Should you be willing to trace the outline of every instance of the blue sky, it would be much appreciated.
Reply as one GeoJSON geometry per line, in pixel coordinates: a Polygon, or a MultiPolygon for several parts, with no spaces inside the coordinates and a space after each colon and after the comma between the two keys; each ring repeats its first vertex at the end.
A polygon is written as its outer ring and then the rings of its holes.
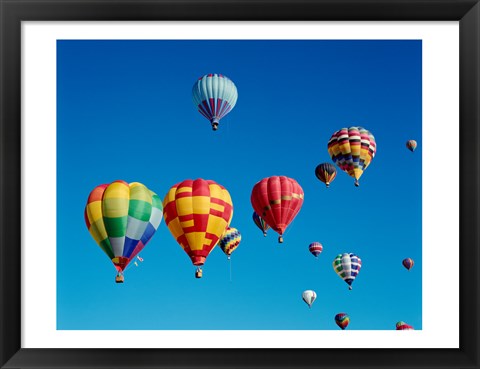
{"type": "Polygon", "coordinates": [[[421,41],[59,41],[57,50],[57,329],[260,329],[338,330],[333,317],[341,311],[350,315],[349,330],[391,330],[400,319],[420,330],[422,326],[422,275],[421,212],[422,128],[421,41]],[[124,285],[114,283],[115,267],[90,236],[82,215],[89,192],[97,185],[120,179],[141,182],[163,198],[172,185],[188,178],[213,179],[230,191],[234,206],[232,225],[240,230],[243,240],[232,256],[232,281],[226,257],[217,246],[206,260],[203,279],[195,279],[191,261],[172,236],[164,222],[141,254],[145,262],[126,270],[124,285]],[[285,175],[296,179],[306,193],[302,209],[286,232],[284,244],[277,244],[277,235],[270,230],[266,239],[252,221],[251,189],[260,179],[274,175],[285,175]],[[328,190],[314,175],[314,169],[320,162],[331,162],[326,145],[334,130],[355,125],[363,126],[375,135],[378,153],[360,180],[360,188],[353,186],[353,179],[341,170],[328,190]],[[236,107],[221,122],[217,132],[192,104],[191,89],[198,77],[208,73],[223,73],[235,82],[239,95],[236,107]],[[364,263],[351,292],[331,267],[337,253],[354,252],[364,263]],[[310,310],[300,296],[306,289],[316,290],[317,298],[310,310]],[[325,248],[317,260],[308,252],[308,245],[318,240],[325,248]],[[414,154],[406,149],[406,140],[415,138],[419,145],[414,154]],[[410,273],[400,263],[408,256],[416,261],[410,273]]]}

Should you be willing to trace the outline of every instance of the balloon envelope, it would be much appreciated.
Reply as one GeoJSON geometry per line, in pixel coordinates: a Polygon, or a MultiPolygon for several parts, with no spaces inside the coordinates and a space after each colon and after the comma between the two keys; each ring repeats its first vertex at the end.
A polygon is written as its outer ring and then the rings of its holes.
{"type": "Polygon", "coordinates": [[[323,247],[321,243],[317,242],[314,242],[309,245],[309,251],[316,257],[323,251],[323,247]]]}
{"type": "Polygon", "coordinates": [[[400,321],[396,323],[396,330],[414,330],[414,328],[406,323],[402,321],[400,321]]]}
{"type": "Polygon", "coordinates": [[[417,142],[414,140],[408,140],[406,143],[406,145],[407,149],[408,149],[413,152],[414,152],[417,146],[417,142]]]}
{"type": "Polygon", "coordinates": [[[207,74],[197,80],[192,89],[193,103],[201,114],[210,121],[214,130],[216,130],[221,119],[233,109],[237,101],[238,95],[236,85],[228,78],[221,74],[207,74]]]}
{"type": "Polygon", "coordinates": [[[409,258],[407,258],[402,261],[403,266],[408,270],[409,270],[413,267],[414,263],[413,259],[409,258]]]}
{"type": "Polygon", "coordinates": [[[325,184],[327,188],[329,187],[331,182],[335,179],[337,173],[335,168],[332,164],[328,163],[322,163],[317,166],[315,170],[315,174],[318,179],[325,184]]]}
{"type": "Polygon", "coordinates": [[[124,181],[119,180],[108,184],[99,185],[92,190],[88,198],[84,213],[87,228],[98,245],[111,260],[118,272],[123,272],[127,266],[146,245],[150,241],[157,229],[162,219],[162,202],[158,196],[141,183],[135,182],[129,184],[124,181]]]}
{"type": "Polygon", "coordinates": [[[222,250],[228,257],[230,260],[230,256],[234,250],[238,247],[241,241],[241,234],[237,229],[232,227],[228,227],[225,232],[221,238],[219,242],[219,245],[222,250]]]}
{"type": "Polygon", "coordinates": [[[208,255],[216,245],[230,223],[233,215],[233,205],[229,192],[222,186],[211,180],[198,179],[194,180],[189,179],[172,186],[165,197],[163,202],[165,222],[173,236],[190,258],[194,266],[203,266],[208,255]]]}
{"type": "Polygon", "coordinates": [[[314,290],[307,290],[302,293],[302,298],[306,304],[310,307],[311,307],[317,296],[314,290]]]}
{"type": "Polygon", "coordinates": [[[334,163],[343,171],[355,179],[355,185],[358,186],[358,181],[373,159],[376,153],[376,144],[374,136],[367,130],[362,127],[352,127],[348,128],[343,128],[335,132],[331,137],[328,143],[328,152],[334,163]]]}
{"type": "Polygon", "coordinates": [[[357,276],[361,268],[362,264],[361,259],[356,255],[352,253],[344,253],[337,255],[333,262],[333,267],[338,276],[341,278],[350,286],[349,289],[351,289],[351,285],[357,276]]]}
{"type": "Polygon", "coordinates": [[[294,179],[283,176],[272,176],[261,180],[253,187],[251,195],[251,202],[255,212],[260,215],[271,228],[280,235],[279,242],[283,242],[282,236],[286,228],[294,219],[302,207],[304,196],[303,190],[299,184],[294,179]]]}
{"type": "Polygon", "coordinates": [[[350,320],[349,316],[345,313],[340,313],[335,316],[335,321],[338,326],[343,330],[349,325],[350,320]]]}
{"type": "Polygon", "coordinates": [[[254,210],[252,217],[252,218],[254,222],[261,231],[263,232],[264,236],[266,236],[267,231],[270,227],[269,226],[262,217],[260,217],[254,210]]]}

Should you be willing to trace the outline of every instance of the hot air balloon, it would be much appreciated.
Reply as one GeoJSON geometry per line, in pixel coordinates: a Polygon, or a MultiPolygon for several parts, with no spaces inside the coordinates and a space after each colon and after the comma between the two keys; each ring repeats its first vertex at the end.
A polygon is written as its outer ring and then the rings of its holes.
{"type": "Polygon", "coordinates": [[[370,164],[374,157],[376,152],[376,144],[374,136],[367,130],[361,127],[352,127],[348,128],[343,128],[335,132],[331,137],[328,143],[328,151],[334,163],[342,170],[355,179],[355,186],[359,187],[359,180],[363,173],[370,164]]]}
{"type": "Polygon", "coordinates": [[[232,110],[236,103],[238,96],[237,90],[235,84],[228,78],[221,74],[207,74],[197,80],[192,89],[193,101],[194,104],[200,113],[211,122],[213,130],[217,130],[218,128],[219,121],[232,110]]]}
{"type": "Polygon", "coordinates": [[[130,262],[148,243],[157,229],[162,219],[162,203],[159,197],[145,186],[137,182],[129,183],[120,180],[107,184],[102,184],[93,189],[88,198],[84,214],[87,227],[95,241],[111,260],[117,270],[116,283],[124,283],[124,278],[123,272],[130,262]]]}
{"type": "Polygon", "coordinates": [[[403,266],[404,266],[409,272],[412,267],[413,267],[414,263],[413,259],[409,258],[407,258],[402,261],[403,266]]]}
{"type": "Polygon", "coordinates": [[[350,320],[349,316],[345,313],[340,313],[335,316],[335,322],[343,331],[349,324],[350,320]]]}
{"type": "Polygon", "coordinates": [[[186,180],[171,187],[163,201],[165,222],[173,236],[190,258],[193,264],[197,268],[195,276],[200,279],[203,273],[201,268],[204,264],[208,255],[218,243],[231,221],[233,214],[233,205],[229,192],[222,186],[211,180],[198,179],[194,180],[186,180]]]}
{"type": "Polygon", "coordinates": [[[310,309],[311,307],[317,296],[314,290],[307,290],[302,293],[302,298],[309,307],[310,309]]]}
{"type": "Polygon", "coordinates": [[[253,212],[253,213],[252,217],[254,222],[257,226],[263,233],[264,237],[268,236],[267,235],[267,231],[270,227],[269,226],[264,220],[263,218],[259,216],[256,212],[253,212]]]}
{"type": "Polygon", "coordinates": [[[225,232],[221,238],[219,242],[219,245],[222,250],[227,256],[227,257],[230,261],[230,256],[234,250],[238,247],[241,241],[241,235],[239,231],[235,228],[231,227],[228,227],[225,232]]]}
{"type": "Polygon", "coordinates": [[[402,321],[400,321],[396,323],[396,330],[413,330],[415,329],[411,326],[402,321]]]}
{"type": "Polygon", "coordinates": [[[329,187],[331,182],[335,179],[337,173],[335,168],[332,164],[328,163],[322,163],[317,166],[315,170],[315,174],[318,179],[322,182],[325,183],[327,188],[329,187]]]}
{"type": "Polygon", "coordinates": [[[337,255],[333,262],[333,267],[336,273],[349,285],[349,290],[353,289],[351,285],[360,271],[362,264],[361,259],[356,255],[352,253],[344,253],[337,255]]]}
{"type": "Polygon", "coordinates": [[[319,254],[323,251],[323,247],[321,243],[317,242],[314,242],[309,245],[309,251],[317,258],[319,254]]]}
{"type": "Polygon", "coordinates": [[[406,143],[406,145],[407,149],[408,149],[412,152],[414,152],[417,146],[417,142],[414,140],[408,140],[406,143]]]}
{"type": "Polygon", "coordinates": [[[274,176],[263,179],[254,185],[251,195],[251,202],[255,212],[260,215],[271,228],[279,234],[279,243],[283,242],[283,235],[286,228],[294,219],[300,210],[303,203],[304,195],[303,190],[299,184],[294,179],[283,176],[274,176]]]}

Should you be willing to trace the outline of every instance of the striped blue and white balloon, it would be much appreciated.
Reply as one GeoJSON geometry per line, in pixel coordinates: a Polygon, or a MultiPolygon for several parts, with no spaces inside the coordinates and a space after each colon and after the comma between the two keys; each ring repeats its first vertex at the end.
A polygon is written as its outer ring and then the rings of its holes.
{"type": "Polygon", "coordinates": [[[356,255],[352,253],[345,253],[337,255],[333,262],[333,267],[336,273],[349,285],[349,290],[353,289],[351,285],[357,276],[361,268],[362,264],[361,259],[356,255]]]}
{"type": "Polygon", "coordinates": [[[194,104],[200,113],[211,122],[213,130],[217,130],[220,120],[231,111],[237,102],[238,94],[235,84],[228,78],[221,74],[207,74],[197,80],[192,89],[193,101],[194,104]]]}

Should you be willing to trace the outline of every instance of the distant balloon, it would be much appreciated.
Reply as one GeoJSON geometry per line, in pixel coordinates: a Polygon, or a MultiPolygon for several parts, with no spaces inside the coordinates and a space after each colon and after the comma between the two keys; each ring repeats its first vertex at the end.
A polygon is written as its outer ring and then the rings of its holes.
{"type": "Polygon", "coordinates": [[[407,258],[403,260],[402,263],[405,268],[410,271],[411,268],[413,267],[414,263],[413,259],[409,258],[407,258]]]}
{"type": "Polygon", "coordinates": [[[335,316],[335,321],[338,326],[343,330],[349,325],[350,320],[349,316],[345,313],[340,313],[335,316]]]}
{"type": "Polygon", "coordinates": [[[239,245],[241,241],[241,235],[239,231],[235,228],[231,227],[228,227],[225,232],[221,238],[219,242],[219,245],[222,250],[227,256],[229,260],[232,253],[239,245]]]}
{"type": "Polygon", "coordinates": [[[317,296],[314,290],[307,290],[302,293],[302,298],[309,307],[311,307],[317,296]]]}
{"type": "Polygon", "coordinates": [[[342,170],[355,179],[355,186],[359,187],[359,179],[370,164],[374,157],[376,152],[376,144],[374,136],[367,130],[362,127],[352,127],[348,128],[343,128],[333,134],[328,143],[328,151],[334,163],[342,170]]]}
{"type": "Polygon", "coordinates": [[[318,179],[322,182],[325,183],[327,188],[329,187],[331,182],[335,179],[337,173],[335,168],[332,164],[328,163],[322,163],[317,166],[315,170],[315,174],[318,179]]]}
{"type": "Polygon", "coordinates": [[[411,326],[402,321],[400,321],[396,323],[396,330],[413,330],[415,329],[411,326]]]}
{"type": "Polygon", "coordinates": [[[293,220],[301,209],[303,203],[304,197],[303,189],[294,179],[283,176],[274,176],[263,179],[254,185],[251,195],[251,202],[255,212],[264,219],[267,224],[276,232],[279,234],[279,243],[283,242],[283,235],[286,228],[293,220]]]}
{"type": "Polygon", "coordinates": [[[414,140],[408,140],[406,143],[406,145],[407,149],[408,149],[412,152],[414,152],[417,146],[417,142],[414,140]]]}
{"type": "Polygon", "coordinates": [[[356,255],[352,253],[344,253],[337,255],[333,262],[333,267],[336,273],[349,285],[349,290],[353,289],[351,285],[360,271],[362,264],[361,259],[356,255]]]}
{"type": "Polygon", "coordinates": [[[263,233],[264,237],[268,236],[267,235],[267,230],[271,227],[264,221],[265,220],[261,217],[254,211],[252,217],[254,222],[257,226],[263,233]]]}
{"type": "Polygon", "coordinates": [[[316,257],[323,251],[323,247],[321,243],[317,242],[314,242],[309,245],[309,251],[316,257]]]}
{"type": "Polygon", "coordinates": [[[119,180],[108,184],[99,185],[92,190],[88,198],[84,213],[86,225],[90,233],[98,245],[111,260],[117,270],[116,283],[124,283],[124,271],[131,261],[135,258],[151,239],[156,231],[162,219],[162,202],[158,196],[141,183],[135,182],[129,184],[124,181],[119,180]]]}
{"type": "Polygon", "coordinates": [[[219,241],[231,221],[233,214],[233,205],[229,192],[222,186],[211,180],[195,179],[197,180],[186,180],[171,187],[163,201],[165,222],[173,236],[190,258],[194,266],[197,266],[196,277],[201,279],[202,275],[201,267],[205,262],[207,257],[219,241]]]}
{"type": "Polygon", "coordinates": [[[220,120],[233,109],[237,101],[238,95],[236,85],[228,78],[221,74],[207,74],[197,80],[192,89],[193,101],[194,104],[200,113],[211,122],[213,130],[217,130],[220,120]]]}

